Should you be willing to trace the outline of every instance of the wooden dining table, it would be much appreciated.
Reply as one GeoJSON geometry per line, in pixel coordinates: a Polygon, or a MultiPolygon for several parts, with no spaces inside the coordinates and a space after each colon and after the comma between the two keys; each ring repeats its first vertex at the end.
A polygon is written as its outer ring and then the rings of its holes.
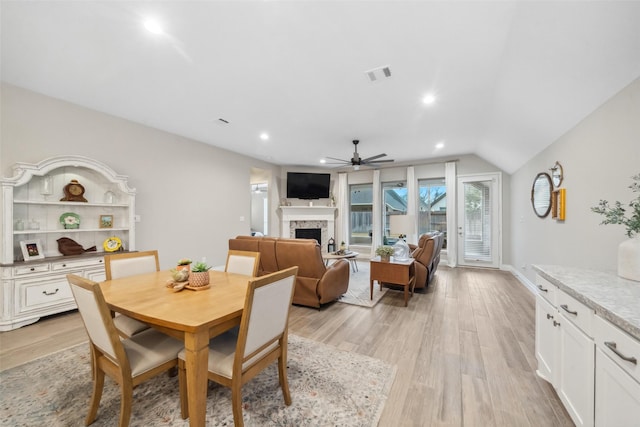
{"type": "Polygon", "coordinates": [[[154,328],[183,341],[185,346],[189,418],[191,426],[204,427],[206,423],[207,380],[209,340],[240,323],[245,301],[247,285],[251,277],[243,275],[210,270],[210,288],[202,290],[193,290],[185,289],[177,293],[165,285],[171,277],[169,270],[104,281],[100,285],[109,308],[113,311],[121,313],[146,323],[154,328]]]}

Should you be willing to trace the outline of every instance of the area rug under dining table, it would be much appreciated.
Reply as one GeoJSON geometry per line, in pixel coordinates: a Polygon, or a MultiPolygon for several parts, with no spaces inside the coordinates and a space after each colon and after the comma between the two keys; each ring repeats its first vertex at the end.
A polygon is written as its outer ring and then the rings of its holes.
{"type": "MultiPolygon", "coordinates": [[[[293,402],[291,406],[285,406],[278,382],[275,363],[242,387],[244,422],[246,426],[376,426],[395,377],[396,367],[374,358],[342,350],[291,334],[289,334],[288,377],[293,402]]],[[[88,401],[92,390],[88,344],[84,343],[0,373],[1,397],[0,417],[3,426],[82,426],[88,410],[88,401]]],[[[162,374],[136,387],[134,393],[131,426],[188,426],[188,420],[181,419],[180,412],[177,376],[172,377],[162,374]]],[[[233,426],[230,389],[210,383],[207,404],[207,426],[233,426]]],[[[97,419],[92,426],[116,426],[119,414],[120,395],[117,384],[107,378],[97,419]]]]}

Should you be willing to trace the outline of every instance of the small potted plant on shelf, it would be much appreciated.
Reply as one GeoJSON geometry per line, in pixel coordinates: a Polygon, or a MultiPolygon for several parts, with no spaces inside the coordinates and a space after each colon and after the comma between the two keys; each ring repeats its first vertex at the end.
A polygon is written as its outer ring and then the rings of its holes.
{"type": "Polygon", "coordinates": [[[193,287],[200,287],[205,286],[209,284],[209,275],[208,270],[212,267],[203,262],[195,262],[191,268],[191,272],[189,276],[189,285],[193,287]]]}
{"type": "Polygon", "coordinates": [[[192,264],[192,260],[191,260],[187,258],[183,258],[177,261],[176,271],[177,270],[190,270],[190,265],[192,264]]]}
{"type": "Polygon", "coordinates": [[[390,261],[390,257],[394,254],[394,248],[391,246],[381,245],[383,246],[379,246],[376,250],[376,255],[379,255],[382,262],[388,262],[390,261]]]}

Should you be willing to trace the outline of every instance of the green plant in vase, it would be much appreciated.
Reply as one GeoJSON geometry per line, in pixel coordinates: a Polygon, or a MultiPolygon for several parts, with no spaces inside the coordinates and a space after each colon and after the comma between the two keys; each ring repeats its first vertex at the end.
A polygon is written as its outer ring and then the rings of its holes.
{"type": "Polygon", "coordinates": [[[192,265],[191,270],[189,277],[189,285],[192,287],[201,287],[209,285],[209,275],[208,270],[212,267],[203,262],[197,262],[192,265]]]}
{"type": "Polygon", "coordinates": [[[187,258],[182,258],[177,261],[177,265],[176,270],[190,270],[190,265],[192,264],[192,260],[187,258]]]}
{"type": "MultiPolygon", "coordinates": [[[[628,205],[630,209],[630,215],[627,217],[627,211],[623,206],[621,202],[617,201],[611,206],[607,200],[600,200],[599,205],[590,209],[594,212],[603,215],[604,219],[601,224],[618,224],[626,226],[626,233],[629,238],[621,243],[618,248],[618,275],[624,278],[640,282],[640,194],[638,197],[630,201],[628,205]]],[[[631,178],[635,181],[628,187],[635,193],[640,193],[640,173],[631,178]]]]}
{"type": "Polygon", "coordinates": [[[392,246],[382,245],[377,247],[375,254],[381,257],[381,261],[389,261],[391,256],[394,254],[394,249],[392,246]]]}

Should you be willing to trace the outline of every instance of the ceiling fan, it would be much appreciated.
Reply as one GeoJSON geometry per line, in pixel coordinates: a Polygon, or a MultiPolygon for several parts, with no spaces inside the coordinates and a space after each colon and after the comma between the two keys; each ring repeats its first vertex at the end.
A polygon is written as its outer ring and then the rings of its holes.
{"type": "Polygon", "coordinates": [[[326,157],[326,159],[334,160],[337,162],[327,162],[327,164],[332,164],[349,165],[354,166],[354,169],[359,169],[359,166],[373,166],[377,164],[384,163],[389,163],[394,161],[393,159],[377,160],[388,155],[385,153],[380,154],[362,159],[357,151],[357,147],[359,143],[359,140],[353,140],[352,142],[354,145],[354,150],[353,157],[349,160],[340,159],[331,157],[326,157]]]}

